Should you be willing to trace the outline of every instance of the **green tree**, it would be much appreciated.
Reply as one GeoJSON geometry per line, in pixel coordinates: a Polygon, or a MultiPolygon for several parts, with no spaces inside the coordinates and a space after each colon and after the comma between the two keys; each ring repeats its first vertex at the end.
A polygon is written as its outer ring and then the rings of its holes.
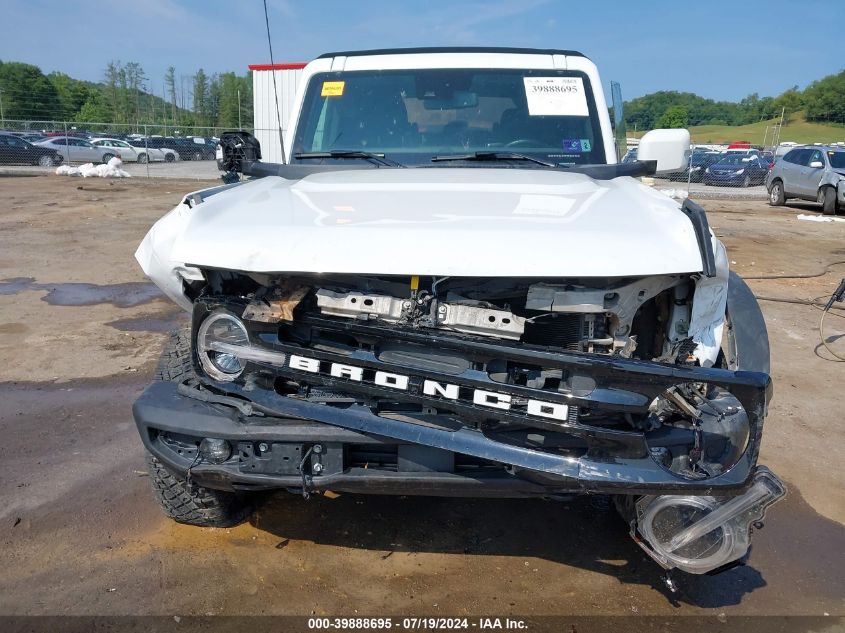
{"type": "Polygon", "coordinates": [[[194,76],[193,81],[193,110],[196,125],[204,126],[208,124],[208,101],[209,83],[208,78],[203,69],[201,67],[194,76]]]}
{"type": "Polygon", "coordinates": [[[64,111],[60,102],[59,96],[55,87],[37,66],[18,62],[0,62],[0,86],[4,119],[33,120],[48,120],[61,119],[64,111]]]}
{"type": "Polygon", "coordinates": [[[838,74],[827,76],[810,84],[802,95],[808,121],[829,121],[839,123],[845,123],[845,69],[838,74]]]}
{"type": "Polygon", "coordinates": [[[177,100],[175,76],[175,67],[171,66],[167,70],[164,78],[166,91],[169,95],[171,102],[171,121],[174,126],[179,124],[177,113],[177,100]]]}
{"type": "Polygon", "coordinates": [[[686,128],[689,123],[689,116],[687,110],[682,106],[675,105],[667,108],[655,124],[657,128],[686,128]]]}
{"type": "Polygon", "coordinates": [[[92,94],[98,91],[97,87],[93,84],[71,78],[69,75],[58,72],[48,74],[47,78],[56,90],[58,95],[61,109],[61,118],[67,120],[74,120],[82,107],[92,94]]]}
{"type": "Polygon", "coordinates": [[[778,116],[782,110],[787,121],[792,115],[803,107],[803,97],[797,86],[795,86],[780,95],[775,99],[773,104],[778,116]]]}
{"type": "Polygon", "coordinates": [[[101,91],[92,91],[88,98],[74,118],[75,122],[111,122],[115,120],[115,116],[114,112],[111,108],[108,100],[101,91]]]}

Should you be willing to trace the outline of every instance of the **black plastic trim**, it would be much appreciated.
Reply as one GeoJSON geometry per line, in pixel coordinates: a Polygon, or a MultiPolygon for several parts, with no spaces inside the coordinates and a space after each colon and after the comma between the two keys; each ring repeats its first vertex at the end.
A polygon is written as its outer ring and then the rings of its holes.
{"type": "MultiPolygon", "coordinates": [[[[173,470],[184,473],[191,464],[184,458],[177,459],[157,438],[159,430],[188,436],[257,441],[264,440],[301,442],[303,418],[319,422],[326,428],[337,427],[381,441],[372,437],[391,438],[392,443],[412,443],[451,451],[544,474],[543,487],[548,492],[575,493],[597,492],[627,494],[648,494],[656,492],[712,494],[716,491],[732,491],[744,488],[754,475],[756,454],[750,449],[734,467],[722,475],[708,480],[685,480],[659,467],[650,457],[625,459],[608,456],[590,459],[570,457],[500,442],[467,427],[456,430],[425,426],[377,416],[364,406],[340,408],[279,396],[266,390],[256,389],[247,392],[235,389],[239,394],[278,412],[281,419],[272,419],[240,416],[235,409],[201,402],[179,394],[176,383],[160,382],[150,385],[134,403],[133,412],[142,440],[147,448],[173,470]]],[[[236,464],[203,465],[197,469],[217,478],[215,487],[226,488],[241,477],[236,464]]],[[[296,484],[283,476],[255,475],[261,478],[264,488],[289,487],[296,484]]],[[[323,441],[324,431],[316,429],[307,437],[310,443],[323,441]]],[[[380,476],[374,468],[373,476],[380,476]]]]}
{"type": "Polygon", "coordinates": [[[705,211],[700,205],[687,198],[681,206],[681,211],[689,218],[693,225],[702,259],[702,269],[705,276],[711,278],[716,276],[717,272],[709,225],[705,211]]]}
{"type": "Polygon", "coordinates": [[[352,57],[385,55],[408,54],[454,53],[480,53],[513,54],[559,55],[583,57],[589,59],[583,54],[577,51],[557,49],[544,49],[500,47],[413,47],[409,48],[395,48],[332,52],[320,55],[317,59],[340,57],[352,57]]]}

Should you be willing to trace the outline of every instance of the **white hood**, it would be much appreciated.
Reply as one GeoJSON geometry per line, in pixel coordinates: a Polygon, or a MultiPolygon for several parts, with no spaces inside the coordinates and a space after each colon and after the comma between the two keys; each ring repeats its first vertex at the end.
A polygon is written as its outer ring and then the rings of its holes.
{"type": "Polygon", "coordinates": [[[274,177],[263,178],[215,195],[193,209],[184,204],[157,222],[136,253],[143,270],[155,280],[153,260],[171,270],[176,266],[191,265],[256,272],[291,272],[461,276],[619,277],[700,271],[702,264],[692,224],[673,200],[627,176],[602,182],[577,173],[532,169],[442,168],[370,169],[318,173],[297,181],[274,177]]]}

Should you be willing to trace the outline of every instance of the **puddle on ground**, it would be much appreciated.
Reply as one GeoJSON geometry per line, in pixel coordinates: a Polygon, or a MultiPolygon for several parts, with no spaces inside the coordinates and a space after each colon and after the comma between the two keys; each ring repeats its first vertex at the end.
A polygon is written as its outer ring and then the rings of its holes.
{"type": "Polygon", "coordinates": [[[34,278],[19,277],[0,281],[0,295],[13,295],[23,291],[42,290],[48,293],[41,299],[52,305],[63,306],[87,306],[105,303],[110,303],[117,307],[127,308],[147,303],[164,296],[159,289],[151,282],[133,282],[101,285],[86,283],[69,283],[47,284],[36,283],[34,278]]]}

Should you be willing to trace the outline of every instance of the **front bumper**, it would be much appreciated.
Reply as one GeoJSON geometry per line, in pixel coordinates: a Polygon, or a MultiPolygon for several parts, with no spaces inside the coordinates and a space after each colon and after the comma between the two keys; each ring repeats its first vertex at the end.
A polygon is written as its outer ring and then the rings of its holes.
{"type": "Polygon", "coordinates": [[[718,174],[709,173],[702,175],[702,182],[707,185],[714,186],[740,186],[746,177],[746,174],[738,174],[722,175],[718,174]]]}
{"type": "Polygon", "coordinates": [[[588,437],[592,447],[578,457],[526,447],[465,426],[452,427],[384,417],[358,404],[340,408],[278,395],[268,390],[230,386],[228,395],[215,394],[196,384],[154,383],[137,399],[132,410],[142,439],[147,449],[174,472],[187,473],[204,486],[221,489],[330,489],[334,491],[449,496],[541,496],[592,493],[623,494],[725,494],[743,489],[754,475],[762,421],[762,415],[770,386],[767,375],[742,371],[747,405],[752,418],[752,434],[746,452],[729,471],[707,480],[690,480],[664,469],[650,456],[642,433],[614,431],[606,434],[582,425],[572,431],[588,437]],[[198,458],[197,445],[205,437],[227,440],[233,447],[233,457],[221,464],[211,464],[198,458]]]}

